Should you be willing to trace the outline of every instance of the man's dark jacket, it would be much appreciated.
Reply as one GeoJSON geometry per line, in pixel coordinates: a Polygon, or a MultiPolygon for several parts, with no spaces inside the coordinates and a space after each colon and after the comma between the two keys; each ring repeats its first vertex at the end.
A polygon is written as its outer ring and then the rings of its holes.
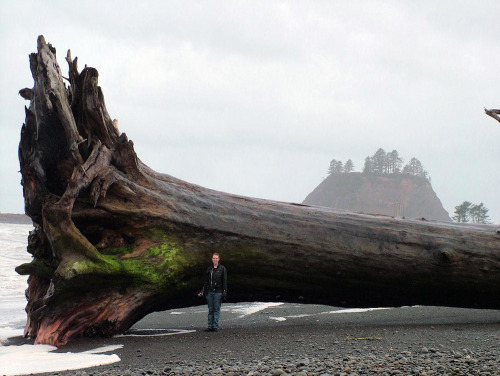
{"type": "Polygon", "coordinates": [[[208,292],[217,292],[222,293],[224,297],[227,295],[227,270],[224,266],[219,264],[215,269],[213,265],[207,268],[205,284],[203,288],[203,293],[205,294],[208,292]]]}

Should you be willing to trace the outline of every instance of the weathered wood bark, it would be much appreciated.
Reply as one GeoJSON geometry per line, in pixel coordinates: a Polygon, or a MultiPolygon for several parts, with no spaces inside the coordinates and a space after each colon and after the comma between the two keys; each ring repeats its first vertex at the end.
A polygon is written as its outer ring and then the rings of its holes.
{"type": "Polygon", "coordinates": [[[489,110],[485,108],[485,110],[484,108],[486,114],[499,122],[500,122],[500,110],[498,109],[493,109],[489,110]]]}
{"type": "Polygon", "coordinates": [[[26,336],[36,338],[36,343],[64,344],[73,337],[84,335],[109,335],[122,332],[151,311],[201,304],[194,294],[202,285],[204,272],[212,252],[218,251],[229,271],[229,295],[231,301],[278,301],[316,303],[355,307],[412,305],[417,304],[491,308],[500,308],[500,233],[492,226],[468,226],[340,212],[324,208],[242,197],[203,188],[151,170],[139,160],[125,134],[121,134],[107,112],[96,69],[86,67],[81,73],[68,51],[70,87],[65,87],[54,49],[41,35],[38,40],[38,52],[29,56],[35,88],[22,90],[20,94],[31,101],[22,130],[19,152],[26,211],[36,226],[29,238],[28,251],[34,255],[33,262],[16,268],[19,273],[29,275],[26,336]]]}

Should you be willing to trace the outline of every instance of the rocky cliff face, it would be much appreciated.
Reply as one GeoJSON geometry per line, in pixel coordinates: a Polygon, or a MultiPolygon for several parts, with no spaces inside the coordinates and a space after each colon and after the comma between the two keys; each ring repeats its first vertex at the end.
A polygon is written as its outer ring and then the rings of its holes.
{"type": "Polygon", "coordinates": [[[331,174],[305,198],[304,204],[329,207],[357,212],[412,218],[423,218],[442,221],[451,221],[448,213],[443,207],[441,202],[432,188],[431,184],[425,178],[408,175],[371,175],[358,173],[331,174]]]}

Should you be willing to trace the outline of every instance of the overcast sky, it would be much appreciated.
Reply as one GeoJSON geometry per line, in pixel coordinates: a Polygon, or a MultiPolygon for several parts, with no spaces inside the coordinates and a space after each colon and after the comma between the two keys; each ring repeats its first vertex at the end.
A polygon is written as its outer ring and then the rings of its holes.
{"type": "Polygon", "coordinates": [[[496,1],[170,1],[46,1],[0,0],[0,31],[2,51],[0,61],[0,212],[24,212],[17,151],[26,102],[17,94],[19,89],[33,86],[27,55],[36,51],[36,37],[41,34],[57,49],[59,65],[67,76],[66,50],[79,58],[80,70],[86,64],[97,69],[110,117],[119,119],[119,128],[134,142],[137,155],[151,168],[206,187],[241,195],[300,203],[326,176],[330,160],[353,160],[356,172],[362,170],[364,159],[381,147],[387,152],[396,149],[406,162],[416,156],[431,176],[432,187],[451,216],[455,206],[466,200],[489,207],[491,220],[500,224],[500,147],[500,124],[484,114],[483,108],[500,108],[500,3],[496,1]]]}

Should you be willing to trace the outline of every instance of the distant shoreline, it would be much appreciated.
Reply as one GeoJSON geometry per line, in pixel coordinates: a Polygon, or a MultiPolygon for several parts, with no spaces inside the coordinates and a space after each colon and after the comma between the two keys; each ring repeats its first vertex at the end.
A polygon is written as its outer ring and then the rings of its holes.
{"type": "Polygon", "coordinates": [[[16,214],[4,213],[0,213],[0,223],[21,224],[27,224],[31,225],[33,223],[32,222],[31,218],[24,214],[16,214]]]}

